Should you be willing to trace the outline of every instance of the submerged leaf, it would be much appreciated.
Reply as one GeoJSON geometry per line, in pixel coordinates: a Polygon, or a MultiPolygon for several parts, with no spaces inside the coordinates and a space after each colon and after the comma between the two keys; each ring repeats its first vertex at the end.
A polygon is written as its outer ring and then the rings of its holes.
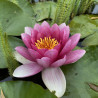
{"type": "Polygon", "coordinates": [[[53,19],[53,23],[56,23],[60,25],[60,24],[65,22],[67,24],[70,18],[70,17],[75,5],[75,0],[58,0],[56,11],[54,21],[53,19]]]}
{"type": "MultiPolygon", "coordinates": [[[[8,41],[13,51],[15,51],[14,47],[15,48],[17,46],[24,46],[23,42],[19,39],[15,37],[9,36],[8,37],[8,41]]],[[[0,43],[0,68],[7,68],[7,66],[5,58],[3,54],[2,48],[0,43]]],[[[0,42],[1,44],[1,39],[0,42]]]]}
{"type": "Polygon", "coordinates": [[[8,66],[9,73],[11,76],[15,68],[19,66],[18,62],[15,60],[12,49],[10,46],[9,41],[8,43],[8,39],[6,35],[6,33],[4,36],[1,28],[0,26],[0,35],[1,47],[3,48],[1,48],[6,61],[7,66],[8,66]]]}
{"type": "Polygon", "coordinates": [[[95,0],[78,0],[82,2],[81,3],[78,13],[80,14],[84,14],[87,10],[90,6],[91,8],[91,5],[93,5],[95,0]]]}

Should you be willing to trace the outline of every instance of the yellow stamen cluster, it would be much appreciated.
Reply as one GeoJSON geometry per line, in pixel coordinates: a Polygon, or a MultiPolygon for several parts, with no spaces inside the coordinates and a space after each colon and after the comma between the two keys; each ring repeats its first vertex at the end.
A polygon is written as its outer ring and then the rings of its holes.
{"type": "Polygon", "coordinates": [[[37,40],[36,44],[35,42],[35,46],[39,49],[53,49],[57,44],[58,46],[58,41],[54,39],[56,38],[54,38],[48,37],[44,37],[44,39],[40,38],[40,40],[37,40]]]}

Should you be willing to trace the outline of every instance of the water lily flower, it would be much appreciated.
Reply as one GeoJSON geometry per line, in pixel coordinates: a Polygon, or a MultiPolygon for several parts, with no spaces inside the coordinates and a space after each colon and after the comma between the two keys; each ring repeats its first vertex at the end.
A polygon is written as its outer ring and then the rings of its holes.
{"type": "Polygon", "coordinates": [[[85,50],[81,49],[75,50],[73,52],[73,50],[77,44],[80,38],[80,34],[78,33],[70,37],[69,36],[70,30],[68,25],[67,27],[65,23],[64,23],[58,26],[59,25],[55,24],[51,27],[50,26],[45,20],[41,25],[37,24],[35,24],[34,28],[29,27],[25,27],[25,33],[21,34],[22,39],[26,47],[19,46],[14,49],[16,50],[15,55],[16,59],[23,64],[17,68],[15,70],[13,74],[14,77],[22,78],[24,77],[28,77],[36,74],[42,71],[42,79],[47,88],[52,92],[56,91],[55,92],[55,95],[58,97],[64,96],[63,95],[66,89],[66,80],[64,75],[61,69],[60,70],[60,66],[65,65],[76,62],[78,60],[85,54],[85,50]]]}

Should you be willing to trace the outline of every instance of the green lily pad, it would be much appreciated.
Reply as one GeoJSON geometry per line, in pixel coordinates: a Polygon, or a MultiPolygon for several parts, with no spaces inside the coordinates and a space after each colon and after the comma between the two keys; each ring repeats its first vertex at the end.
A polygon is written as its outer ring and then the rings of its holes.
{"type": "Polygon", "coordinates": [[[34,12],[32,8],[32,5],[26,0],[6,0],[9,1],[15,4],[25,12],[31,16],[35,13],[32,12],[34,12]]]}
{"type": "Polygon", "coordinates": [[[72,50],[82,49],[80,48],[82,47],[77,46],[72,50]]]}
{"type": "Polygon", "coordinates": [[[0,86],[4,94],[5,98],[56,98],[54,95],[47,90],[45,90],[40,86],[31,82],[27,82],[23,81],[25,82],[21,81],[9,81],[11,82],[6,82],[0,83],[0,86]]]}
{"type": "Polygon", "coordinates": [[[65,94],[63,98],[97,98],[98,96],[98,92],[97,92],[90,88],[90,85],[89,87],[88,83],[92,83],[96,85],[98,85],[98,46],[90,46],[92,47],[88,47],[84,50],[86,50],[86,53],[83,58],[82,58],[78,61],[76,63],[67,65],[62,67],[62,69],[65,75],[67,82],[67,89],[65,94]]]}
{"type": "MultiPolygon", "coordinates": [[[[9,41],[11,48],[12,46],[13,51],[15,51],[14,48],[18,46],[24,46],[23,42],[19,39],[15,37],[10,37],[12,36],[8,37],[8,41],[9,41]]],[[[2,49],[0,48],[0,68],[7,68],[6,64],[7,66],[6,61],[6,60],[3,53],[2,49]]],[[[0,46],[1,47],[1,44],[0,46]]]]}
{"type": "Polygon", "coordinates": [[[83,46],[87,46],[98,45],[98,33],[97,32],[91,35],[86,38],[85,39],[82,43],[83,46]]]}
{"type": "Polygon", "coordinates": [[[31,5],[26,1],[24,0],[9,0],[11,1],[5,0],[0,0],[0,9],[3,9],[1,10],[0,11],[0,21],[3,28],[3,31],[8,33],[6,34],[9,35],[19,35],[24,32],[24,27],[26,26],[30,26],[32,27],[35,23],[35,21],[33,17],[32,17],[34,14],[34,12],[31,5]]]}
{"type": "Polygon", "coordinates": [[[55,15],[56,7],[56,3],[52,2],[38,2],[40,3],[33,4],[33,6],[31,7],[33,7],[36,19],[37,22],[42,21],[46,19],[54,19],[55,15]]]}
{"type": "Polygon", "coordinates": [[[74,17],[72,21],[71,21],[69,25],[71,30],[71,33],[72,35],[76,33],[81,33],[81,38],[87,37],[87,36],[96,32],[97,30],[98,32],[98,19],[91,19],[91,17],[97,17],[97,15],[82,15],[74,17]]]}

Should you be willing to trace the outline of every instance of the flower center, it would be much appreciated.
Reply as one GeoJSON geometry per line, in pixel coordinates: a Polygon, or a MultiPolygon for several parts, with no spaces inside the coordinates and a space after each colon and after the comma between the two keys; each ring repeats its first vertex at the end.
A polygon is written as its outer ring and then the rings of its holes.
{"type": "Polygon", "coordinates": [[[49,38],[45,37],[43,38],[45,39],[40,38],[40,40],[37,40],[36,44],[35,42],[35,46],[39,49],[53,49],[57,44],[58,46],[58,41],[54,39],[56,38],[47,37],[49,38]]]}

